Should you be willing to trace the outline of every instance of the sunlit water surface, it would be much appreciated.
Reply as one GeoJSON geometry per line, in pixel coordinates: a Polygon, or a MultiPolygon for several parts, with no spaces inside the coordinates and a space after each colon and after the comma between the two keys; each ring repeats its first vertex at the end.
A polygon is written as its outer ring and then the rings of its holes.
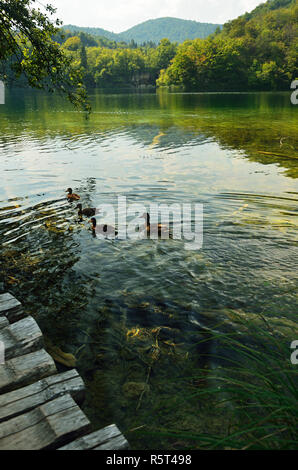
{"type": "MultiPolygon", "coordinates": [[[[182,412],[165,411],[169,398],[182,396],[187,386],[183,376],[191,373],[200,360],[193,335],[225,318],[228,312],[236,311],[246,316],[261,313],[268,318],[277,317],[295,323],[297,311],[297,139],[297,110],[290,102],[289,94],[103,94],[99,92],[91,94],[93,112],[89,119],[59,98],[36,92],[7,91],[6,105],[0,107],[0,162],[1,180],[0,197],[1,273],[2,289],[11,291],[23,302],[26,310],[36,318],[51,344],[75,355],[78,368],[87,383],[86,411],[96,427],[116,422],[137,448],[149,448],[157,445],[149,431],[168,428],[191,430],[192,409],[178,404],[182,412]],[[79,223],[75,206],[66,200],[65,191],[69,186],[80,195],[83,207],[94,207],[104,203],[117,205],[117,196],[126,196],[128,205],[134,203],[150,204],[199,203],[204,206],[203,249],[194,251],[186,250],[185,240],[106,240],[92,236],[87,219],[79,223]],[[155,373],[148,375],[148,368],[154,358],[155,373]],[[152,357],[152,343],[162,357],[152,357]],[[150,388],[142,395],[142,384],[146,384],[150,388]],[[163,326],[163,335],[155,328],[163,326]]],[[[159,438],[160,447],[170,446],[159,438]]]]}

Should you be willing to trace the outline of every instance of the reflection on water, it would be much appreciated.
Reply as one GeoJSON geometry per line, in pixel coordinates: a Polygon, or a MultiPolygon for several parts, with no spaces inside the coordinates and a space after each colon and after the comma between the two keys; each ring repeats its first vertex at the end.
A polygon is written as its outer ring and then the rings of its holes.
{"type": "MultiPolygon", "coordinates": [[[[297,305],[297,157],[295,153],[297,129],[296,114],[287,94],[154,94],[108,95],[97,93],[92,96],[93,112],[89,120],[55,97],[39,93],[10,91],[6,106],[0,107],[0,169],[1,173],[0,204],[1,263],[0,282],[24,302],[27,311],[36,317],[49,339],[62,349],[75,355],[88,387],[86,409],[95,424],[104,425],[116,421],[124,432],[141,427],[143,432],[162,428],[199,429],[202,423],[208,428],[211,411],[205,409],[196,421],[193,416],[193,403],[182,401],[186,390],[195,385],[185,378],[193,376],[196,366],[210,366],[200,358],[203,351],[198,349],[198,338],[220,319],[229,323],[229,312],[238,311],[247,316],[259,313],[286,322],[288,328],[295,328],[297,305]],[[78,221],[76,204],[66,201],[65,190],[70,186],[81,195],[82,207],[94,207],[101,203],[117,204],[117,196],[127,196],[127,203],[204,203],[204,246],[199,252],[185,251],[183,240],[109,241],[93,237],[87,220],[78,221]]],[[[152,436],[142,436],[138,431],[129,436],[135,447],[143,448],[157,445],[152,436]]],[[[169,440],[158,444],[167,448],[169,440]]]]}

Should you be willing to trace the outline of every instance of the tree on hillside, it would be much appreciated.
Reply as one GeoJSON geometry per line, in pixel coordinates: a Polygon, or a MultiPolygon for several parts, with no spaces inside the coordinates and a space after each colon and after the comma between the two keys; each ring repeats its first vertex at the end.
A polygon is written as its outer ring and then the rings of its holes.
{"type": "Polygon", "coordinates": [[[78,36],[74,36],[67,39],[64,44],[63,47],[68,50],[73,51],[79,50],[81,46],[81,41],[79,37],[78,36]]]}
{"type": "Polygon", "coordinates": [[[82,44],[80,51],[80,65],[85,69],[87,69],[88,65],[86,50],[85,46],[83,45],[82,44]]]}
{"type": "Polygon", "coordinates": [[[60,20],[52,21],[51,18],[56,10],[48,4],[43,12],[36,6],[37,0],[0,0],[0,79],[6,82],[13,82],[20,79],[31,87],[42,89],[52,92],[57,91],[66,96],[74,105],[83,105],[87,110],[86,95],[81,80],[80,73],[71,66],[71,60],[52,38],[59,33],[60,20]]]}
{"type": "Polygon", "coordinates": [[[164,38],[160,42],[157,48],[157,63],[159,70],[167,68],[169,66],[171,61],[174,57],[177,51],[177,43],[171,43],[168,39],[164,38]]]}
{"type": "Polygon", "coordinates": [[[178,86],[188,89],[199,91],[240,91],[249,89],[254,90],[285,90],[289,88],[289,83],[296,78],[298,67],[297,55],[298,41],[298,11],[297,0],[269,0],[253,11],[225,24],[222,31],[215,34],[206,39],[197,39],[185,42],[179,46],[176,54],[167,69],[162,69],[157,82],[157,86],[178,86]]]}

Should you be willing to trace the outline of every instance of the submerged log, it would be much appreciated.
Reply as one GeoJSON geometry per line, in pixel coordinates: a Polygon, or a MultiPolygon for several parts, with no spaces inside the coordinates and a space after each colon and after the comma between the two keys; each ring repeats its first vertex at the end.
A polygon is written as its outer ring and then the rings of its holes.
{"type": "Polygon", "coordinates": [[[45,338],[45,348],[47,351],[55,361],[67,367],[73,368],[76,367],[76,359],[74,355],[70,353],[66,353],[62,351],[59,347],[53,345],[48,338],[45,338]]]}
{"type": "Polygon", "coordinates": [[[0,341],[4,342],[5,352],[5,358],[6,360],[35,351],[43,347],[43,338],[42,333],[35,320],[31,317],[27,317],[0,330],[0,341]]]}
{"type": "Polygon", "coordinates": [[[0,424],[0,450],[31,450],[54,449],[70,441],[79,435],[86,432],[90,429],[90,422],[74,401],[71,396],[67,394],[51,401],[29,412],[16,417],[0,424]]]}
{"type": "Polygon", "coordinates": [[[83,381],[76,370],[74,369],[64,373],[53,375],[27,386],[0,396],[0,422],[10,419],[21,414],[29,411],[45,403],[68,393],[77,403],[81,403],[83,401],[84,397],[85,386],[83,381]]]}
{"type": "Polygon", "coordinates": [[[57,372],[55,364],[53,360],[47,352],[43,349],[34,352],[13,358],[4,362],[6,363],[0,367],[0,393],[4,393],[24,386],[48,376],[55,374],[57,372]]]}
{"type": "Polygon", "coordinates": [[[116,425],[113,424],[93,433],[82,437],[62,447],[57,450],[124,450],[129,448],[129,444],[116,425]]]}
{"type": "Polygon", "coordinates": [[[19,320],[25,316],[24,312],[23,311],[21,303],[10,294],[9,293],[5,293],[0,295],[0,317],[5,316],[8,320],[11,323],[15,323],[14,322],[19,320]]]}

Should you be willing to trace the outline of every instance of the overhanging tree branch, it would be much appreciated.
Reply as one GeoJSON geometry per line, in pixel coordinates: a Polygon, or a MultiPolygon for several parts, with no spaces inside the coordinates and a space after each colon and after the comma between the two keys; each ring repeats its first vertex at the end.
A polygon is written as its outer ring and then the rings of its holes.
{"type": "Polygon", "coordinates": [[[86,99],[86,92],[82,82],[81,72],[73,67],[70,59],[60,47],[52,38],[58,33],[61,22],[57,20],[53,21],[48,16],[52,16],[56,10],[50,5],[44,6],[45,12],[32,7],[38,0],[0,0],[0,77],[3,81],[16,80],[22,77],[29,86],[46,90],[51,92],[55,91],[67,96],[72,103],[89,111],[90,107],[86,99]]]}

